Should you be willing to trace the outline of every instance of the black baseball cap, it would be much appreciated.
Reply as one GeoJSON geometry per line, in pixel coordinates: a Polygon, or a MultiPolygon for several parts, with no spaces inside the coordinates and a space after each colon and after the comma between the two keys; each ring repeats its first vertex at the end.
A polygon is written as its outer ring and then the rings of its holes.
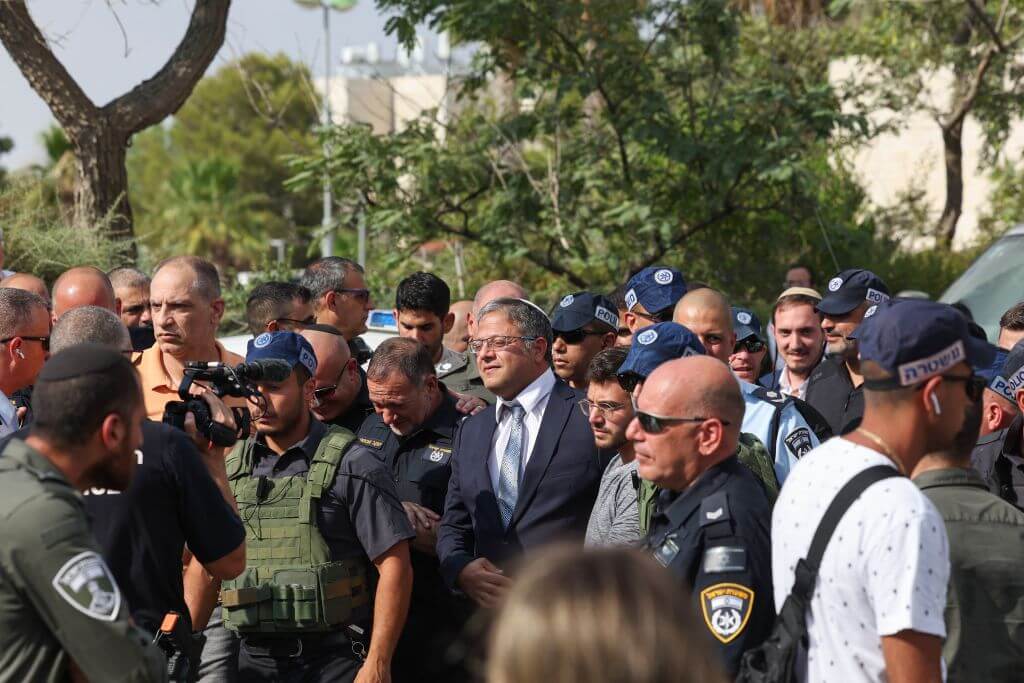
{"type": "Polygon", "coordinates": [[[734,331],[737,341],[742,341],[751,337],[754,337],[761,341],[764,341],[763,330],[760,320],[754,311],[745,308],[735,307],[731,307],[732,319],[734,331]]]}
{"type": "Polygon", "coordinates": [[[890,299],[889,289],[882,279],[870,271],[862,269],[843,270],[828,282],[827,291],[824,297],[817,305],[817,311],[827,315],[844,315],[849,313],[862,303],[866,301],[876,305],[884,303],[890,299]]]}
{"type": "Polygon", "coordinates": [[[565,295],[551,313],[551,325],[553,331],[566,332],[577,330],[594,321],[600,322],[608,326],[613,331],[618,330],[619,320],[616,307],[611,300],[602,295],[584,291],[565,295]]]}

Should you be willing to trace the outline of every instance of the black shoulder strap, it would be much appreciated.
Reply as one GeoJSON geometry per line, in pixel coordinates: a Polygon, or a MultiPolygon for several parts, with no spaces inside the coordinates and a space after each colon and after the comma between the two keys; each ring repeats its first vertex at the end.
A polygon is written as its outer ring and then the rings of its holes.
{"type": "Polygon", "coordinates": [[[842,487],[827,509],[815,532],[806,557],[797,563],[794,585],[791,594],[799,598],[804,604],[808,604],[813,591],[824,552],[838,524],[853,502],[868,488],[875,483],[888,478],[902,475],[890,465],[877,465],[860,472],[842,487]]]}

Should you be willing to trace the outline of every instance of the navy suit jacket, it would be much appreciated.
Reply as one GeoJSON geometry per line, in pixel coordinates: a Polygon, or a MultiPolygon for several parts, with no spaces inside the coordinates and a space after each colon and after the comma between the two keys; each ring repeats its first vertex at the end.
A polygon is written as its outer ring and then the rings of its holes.
{"type": "Polygon", "coordinates": [[[596,448],[591,427],[576,403],[586,396],[557,379],[548,401],[533,448],[520,483],[516,506],[508,530],[504,529],[489,471],[488,462],[493,436],[496,429],[496,406],[491,406],[463,422],[453,447],[452,470],[443,517],[438,532],[437,549],[443,577],[450,588],[456,589],[456,579],[464,567],[478,557],[485,557],[498,566],[526,550],[557,540],[567,540],[582,543],[607,459],[596,448]]]}

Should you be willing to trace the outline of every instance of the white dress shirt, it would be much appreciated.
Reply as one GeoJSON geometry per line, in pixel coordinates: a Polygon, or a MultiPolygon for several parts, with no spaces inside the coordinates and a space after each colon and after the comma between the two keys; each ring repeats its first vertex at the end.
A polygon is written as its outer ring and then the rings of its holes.
{"type": "Polygon", "coordinates": [[[555,385],[556,379],[552,371],[548,369],[511,400],[497,399],[496,412],[497,427],[495,430],[488,459],[488,468],[493,490],[498,491],[502,459],[511,434],[512,420],[512,410],[508,407],[510,403],[516,402],[524,408],[522,455],[520,462],[520,481],[530,458],[535,444],[550,395],[555,385]]]}
{"type": "Polygon", "coordinates": [[[805,399],[807,388],[809,384],[808,379],[805,379],[797,389],[793,390],[789,368],[784,364],[779,374],[778,386],[781,393],[803,400],[805,399]]]}

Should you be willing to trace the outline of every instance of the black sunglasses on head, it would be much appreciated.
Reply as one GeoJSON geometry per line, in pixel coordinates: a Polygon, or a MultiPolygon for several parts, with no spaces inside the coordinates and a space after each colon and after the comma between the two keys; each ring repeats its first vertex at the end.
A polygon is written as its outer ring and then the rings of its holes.
{"type": "Polygon", "coordinates": [[[617,375],[617,379],[620,386],[623,390],[630,394],[632,394],[638,384],[644,380],[645,378],[634,372],[625,372],[617,375]]]}

